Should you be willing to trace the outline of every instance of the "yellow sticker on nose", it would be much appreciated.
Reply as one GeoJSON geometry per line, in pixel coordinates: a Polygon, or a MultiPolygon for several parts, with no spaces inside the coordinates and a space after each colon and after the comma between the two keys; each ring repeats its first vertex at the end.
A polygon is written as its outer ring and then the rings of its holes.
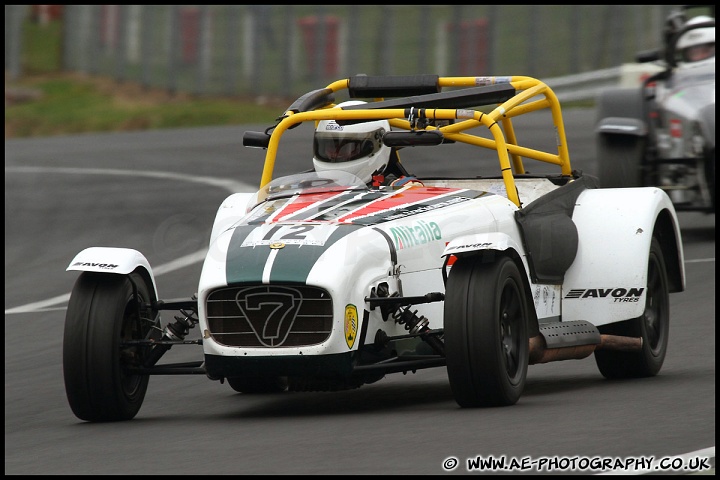
{"type": "Polygon", "coordinates": [[[353,304],[348,304],[345,309],[345,313],[344,330],[346,342],[349,348],[352,348],[355,342],[357,336],[358,326],[358,318],[357,309],[353,304]]]}

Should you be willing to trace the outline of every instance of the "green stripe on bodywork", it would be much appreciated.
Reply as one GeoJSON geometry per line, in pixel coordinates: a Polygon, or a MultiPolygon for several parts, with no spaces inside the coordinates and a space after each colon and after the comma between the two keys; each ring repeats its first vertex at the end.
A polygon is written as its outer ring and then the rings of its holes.
{"type": "Polygon", "coordinates": [[[260,283],[264,267],[270,250],[268,246],[246,247],[240,247],[247,237],[257,226],[239,226],[234,229],[229,245],[226,261],[226,280],[229,285],[235,283],[260,283]]]}
{"type": "Polygon", "coordinates": [[[334,231],[326,241],[324,246],[304,245],[287,245],[279,251],[275,259],[270,276],[270,281],[274,283],[306,283],[309,273],[321,255],[336,242],[345,236],[363,227],[352,225],[342,225],[334,231]]]}
{"type": "MultiPolygon", "coordinates": [[[[332,245],[343,237],[363,227],[355,225],[341,225],[330,236],[323,246],[309,245],[288,245],[278,250],[274,260],[270,276],[270,282],[279,283],[305,283],[310,271],[320,256],[332,245]]],[[[260,283],[267,260],[271,252],[270,246],[241,247],[243,242],[257,226],[243,226],[235,229],[229,245],[226,268],[227,284],[246,283],[260,283]]]]}
{"type": "Polygon", "coordinates": [[[287,245],[283,248],[279,250],[272,267],[270,278],[270,282],[277,283],[305,283],[310,270],[314,265],[319,257],[325,252],[329,244],[324,246],[298,245],[287,245]]]}

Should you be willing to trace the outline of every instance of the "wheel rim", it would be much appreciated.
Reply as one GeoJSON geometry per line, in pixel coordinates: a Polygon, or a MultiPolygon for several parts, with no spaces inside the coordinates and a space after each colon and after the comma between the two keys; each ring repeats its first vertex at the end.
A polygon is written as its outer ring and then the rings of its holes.
{"type": "MultiPolygon", "coordinates": [[[[136,345],[128,345],[123,343],[130,340],[137,340],[146,338],[143,326],[143,319],[139,317],[136,300],[131,296],[127,303],[123,317],[123,321],[121,335],[121,348],[119,361],[120,365],[120,374],[122,390],[129,399],[142,390],[143,376],[135,374],[129,373],[127,367],[134,366],[140,366],[144,357],[143,347],[136,345]]],[[[144,299],[140,296],[139,301],[144,303],[144,299]]]]}
{"type": "Polygon", "coordinates": [[[654,355],[658,354],[662,346],[665,333],[664,324],[663,320],[666,314],[665,307],[663,300],[664,297],[663,292],[664,287],[660,273],[657,259],[653,256],[649,264],[648,277],[648,289],[646,305],[643,315],[643,322],[645,331],[646,339],[654,355]]]}
{"type": "Polygon", "coordinates": [[[501,348],[504,355],[505,367],[509,378],[513,378],[517,375],[520,365],[521,346],[520,343],[520,334],[521,330],[520,325],[523,320],[523,313],[521,307],[521,301],[519,292],[514,282],[508,281],[505,285],[501,295],[499,315],[501,348]]]}

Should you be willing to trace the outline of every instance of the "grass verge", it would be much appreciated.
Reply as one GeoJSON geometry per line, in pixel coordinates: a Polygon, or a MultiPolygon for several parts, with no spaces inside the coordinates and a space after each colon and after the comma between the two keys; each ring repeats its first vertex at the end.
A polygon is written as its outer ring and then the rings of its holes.
{"type": "Polygon", "coordinates": [[[48,136],[91,132],[127,131],[166,128],[242,124],[247,123],[271,123],[291,102],[280,100],[261,104],[252,99],[214,98],[195,98],[186,94],[169,95],[166,91],[146,89],[136,84],[116,82],[112,79],[91,77],[74,74],[45,73],[34,75],[28,75],[15,82],[6,80],[5,97],[5,138],[48,136]]]}

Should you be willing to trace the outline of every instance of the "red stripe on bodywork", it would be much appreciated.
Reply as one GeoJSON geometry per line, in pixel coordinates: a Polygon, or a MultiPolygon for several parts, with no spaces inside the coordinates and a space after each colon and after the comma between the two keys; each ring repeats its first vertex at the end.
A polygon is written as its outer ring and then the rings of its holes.
{"type": "Polygon", "coordinates": [[[345,223],[350,222],[354,219],[370,215],[376,215],[381,212],[404,206],[415,204],[446,195],[463,191],[452,188],[411,186],[405,189],[402,189],[385,197],[372,201],[366,205],[344,216],[337,219],[338,222],[345,223]]]}
{"type": "Polygon", "coordinates": [[[307,194],[301,195],[289,201],[272,219],[272,222],[281,221],[285,218],[292,216],[302,210],[309,207],[324,203],[336,197],[346,194],[348,192],[342,191],[344,192],[332,192],[312,194],[307,194]]]}

